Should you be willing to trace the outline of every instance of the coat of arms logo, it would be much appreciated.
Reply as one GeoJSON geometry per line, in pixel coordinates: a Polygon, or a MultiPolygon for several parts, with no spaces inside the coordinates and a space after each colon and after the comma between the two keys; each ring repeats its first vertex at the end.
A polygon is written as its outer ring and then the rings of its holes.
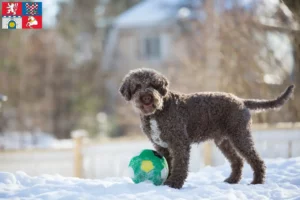
{"type": "Polygon", "coordinates": [[[43,25],[43,6],[42,2],[25,1],[25,2],[18,1],[14,1],[8,2],[3,1],[1,2],[2,6],[2,29],[42,29],[43,25]]]}
{"type": "Polygon", "coordinates": [[[33,3],[28,3],[24,4],[26,5],[26,13],[30,15],[36,15],[38,11],[38,3],[37,3],[31,2],[33,3]]]}
{"type": "Polygon", "coordinates": [[[10,15],[8,14],[16,15],[16,14],[18,7],[18,3],[8,3],[7,8],[6,6],[7,10],[7,13],[5,14],[10,15]]]}

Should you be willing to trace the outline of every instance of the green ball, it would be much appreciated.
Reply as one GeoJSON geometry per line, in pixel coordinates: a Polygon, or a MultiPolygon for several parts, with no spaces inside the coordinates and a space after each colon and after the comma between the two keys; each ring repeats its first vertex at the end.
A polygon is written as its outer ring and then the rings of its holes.
{"type": "Polygon", "coordinates": [[[155,185],[161,185],[164,183],[168,176],[169,171],[167,162],[165,158],[157,152],[153,150],[145,149],[140,154],[136,156],[131,159],[129,165],[129,169],[132,173],[131,172],[131,177],[134,183],[138,183],[146,181],[150,181],[151,182],[155,185]]]}

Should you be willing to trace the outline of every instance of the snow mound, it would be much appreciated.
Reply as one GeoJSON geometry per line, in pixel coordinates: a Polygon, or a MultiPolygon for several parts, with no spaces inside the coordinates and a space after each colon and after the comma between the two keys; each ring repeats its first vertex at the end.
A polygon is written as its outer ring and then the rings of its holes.
{"type": "Polygon", "coordinates": [[[111,178],[100,180],[82,179],[76,178],[64,177],[57,175],[44,175],[36,177],[31,177],[23,172],[10,173],[4,172],[0,172],[0,199],[63,199],[67,200],[84,199],[107,199],[111,200],[116,199],[150,199],[208,199],[212,200],[219,199],[235,199],[239,200],[248,199],[258,200],[263,199],[288,199],[293,200],[300,199],[300,156],[299,158],[266,160],[267,166],[267,177],[266,184],[262,185],[251,185],[247,184],[252,180],[252,171],[248,165],[245,166],[242,181],[238,184],[232,185],[221,182],[230,174],[230,168],[228,164],[217,167],[205,167],[197,173],[190,173],[188,178],[183,188],[179,190],[173,189],[166,186],[154,186],[149,183],[133,184],[130,178],[111,178]]]}

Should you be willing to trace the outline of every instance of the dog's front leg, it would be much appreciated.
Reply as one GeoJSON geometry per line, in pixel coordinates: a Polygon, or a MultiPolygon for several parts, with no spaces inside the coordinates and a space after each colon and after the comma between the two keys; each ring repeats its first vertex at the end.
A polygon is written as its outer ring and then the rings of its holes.
{"type": "Polygon", "coordinates": [[[168,178],[164,184],[169,186],[173,188],[180,189],[183,185],[186,179],[188,174],[188,170],[190,153],[190,146],[185,140],[181,140],[178,138],[176,142],[174,142],[170,145],[169,146],[170,153],[172,158],[172,162],[171,166],[172,166],[171,170],[171,174],[168,178]]]}
{"type": "Polygon", "coordinates": [[[166,148],[164,148],[158,145],[154,144],[154,147],[156,151],[166,158],[168,165],[169,171],[169,173],[168,178],[171,174],[172,168],[172,158],[168,149],[166,148]]]}

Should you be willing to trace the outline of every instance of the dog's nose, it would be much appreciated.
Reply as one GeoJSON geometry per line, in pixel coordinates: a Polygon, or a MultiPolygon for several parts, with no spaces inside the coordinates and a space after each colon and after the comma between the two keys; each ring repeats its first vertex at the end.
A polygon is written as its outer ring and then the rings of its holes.
{"type": "Polygon", "coordinates": [[[141,98],[142,103],[147,105],[152,103],[153,102],[153,98],[152,95],[146,94],[147,95],[143,95],[141,98]]]}

